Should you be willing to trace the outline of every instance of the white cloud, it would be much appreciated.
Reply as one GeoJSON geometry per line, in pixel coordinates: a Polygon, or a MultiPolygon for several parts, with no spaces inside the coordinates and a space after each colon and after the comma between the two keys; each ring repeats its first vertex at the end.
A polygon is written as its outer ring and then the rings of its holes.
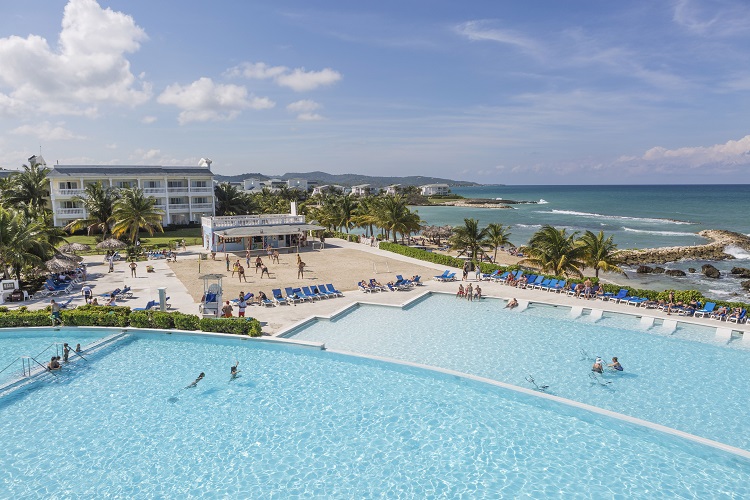
{"type": "Polygon", "coordinates": [[[475,20],[465,22],[455,27],[455,31],[459,34],[473,41],[492,41],[513,46],[527,53],[534,55],[538,57],[543,52],[542,48],[536,41],[514,31],[505,29],[490,27],[491,21],[487,20],[475,20]]]}
{"type": "Polygon", "coordinates": [[[297,116],[297,120],[304,121],[319,121],[324,119],[324,117],[319,114],[315,113],[302,113],[297,116]]]}
{"type": "Polygon", "coordinates": [[[47,121],[39,123],[22,125],[10,131],[12,133],[18,135],[25,135],[37,137],[42,140],[53,141],[79,139],[85,139],[84,136],[78,135],[62,126],[64,124],[54,125],[47,121]]]}
{"type": "Polygon", "coordinates": [[[63,114],[92,116],[97,114],[99,103],[110,103],[134,106],[149,100],[151,93],[151,85],[133,75],[126,54],[137,51],[147,37],[143,29],[136,25],[132,17],[109,9],[102,9],[95,0],[70,0],[65,8],[58,43],[52,49],[46,39],[32,34],[24,38],[15,35],[0,40],[0,113],[17,114],[31,110],[49,114],[63,114]]]}
{"type": "Polygon", "coordinates": [[[314,111],[323,107],[318,103],[312,100],[300,100],[287,105],[287,110],[294,112],[309,112],[314,111]]]}
{"type": "Polygon", "coordinates": [[[305,71],[304,68],[298,68],[289,73],[284,74],[276,78],[276,81],[279,85],[290,88],[297,92],[312,90],[322,86],[332,85],[342,78],[340,73],[329,68],[326,68],[320,71],[305,71]]]}
{"type": "Polygon", "coordinates": [[[252,62],[245,62],[226,71],[225,75],[231,77],[242,76],[249,79],[273,79],[277,85],[289,88],[297,92],[313,90],[319,87],[331,85],[341,80],[342,76],[338,71],[328,68],[318,71],[307,71],[303,68],[296,68],[292,70],[284,66],[270,66],[262,62],[250,63],[252,62]]]}
{"type": "Polygon", "coordinates": [[[157,117],[149,115],[148,116],[144,116],[141,120],[141,123],[147,124],[151,124],[157,121],[157,117]]]}
{"type": "Polygon", "coordinates": [[[651,162],[678,163],[689,166],[715,165],[720,164],[727,165],[750,164],[750,134],[738,140],[730,140],[723,144],[718,144],[706,147],[702,146],[667,149],[663,147],[655,147],[650,149],[643,155],[642,159],[651,162]]]}
{"type": "Polygon", "coordinates": [[[274,108],[275,103],[267,97],[248,96],[246,87],[229,84],[216,84],[209,78],[203,77],[186,86],[175,84],[168,86],[157,99],[160,104],[174,105],[182,110],[179,115],[179,123],[183,124],[195,121],[207,121],[230,120],[236,118],[244,109],[253,109],[257,110],[274,108]]]}
{"type": "Polygon", "coordinates": [[[274,78],[286,72],[289,68],[282,66],[270,66],[262,62],[253,63],[249,62],[245,62],[228,70],[226,74],[231,77],[242,76],[249,79],[263,79],[274,78]]]}

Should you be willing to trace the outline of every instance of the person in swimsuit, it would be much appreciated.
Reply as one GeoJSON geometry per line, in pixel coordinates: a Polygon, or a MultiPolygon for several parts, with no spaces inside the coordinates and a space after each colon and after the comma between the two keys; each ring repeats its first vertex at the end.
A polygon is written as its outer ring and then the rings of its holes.
{"type": "Polygon", "coordinates": [[[619,362],[617,357],[613,357],[612,359],[612,363],[608,364],[607,366],[615,370],[619,371],[623,371],[623,367],[622,366],[619,362]]]}
{"type": "Polygon", "coordinates": [[[185,387],[188,388],[193,388],[197,386],[197,385],[205,376],[204,372],[201,372],[197,378],[190,384],[187,386],[185,387]]]}
{"type": "Polygon", "coordinates": [[[69,359],[69,354],[71,350],[68,344],[64,342],[63,347],[63,362],[67,363],[69,359]]]}
{"type": "Polygon", "coordinates": [[[240,372],[240,370],[238,370],[239,361],[237,359],[235,365],[231,366],[230,369],[231,380],[233,380],[237,377],[240,372]]]}
{"type": "Polygon", "coordinates": [[[518,306],[518,303],[516,299],[514,298],[513,298],[506,304],[505,308],[513,309],[514,308],[518,306]]]}
{"type": "Polygon", "coordinates": [[[592,372],[595,372],[600,374],[603,373],[603,362],[601,358],[597,357],[592,367],[592,372]]]}
{"type": "Polygon", "coordinates": [[[76,345],[75,352],[80,353],[82,351],[81,346],[81,344],[79,343],[76,345]]]}
{"type": "Polygon", "coordinates": [[[50,361],[48,365],[48,370],[53,371],[62,369],[58,361],[56,356],[53,356],[50,361]]]}

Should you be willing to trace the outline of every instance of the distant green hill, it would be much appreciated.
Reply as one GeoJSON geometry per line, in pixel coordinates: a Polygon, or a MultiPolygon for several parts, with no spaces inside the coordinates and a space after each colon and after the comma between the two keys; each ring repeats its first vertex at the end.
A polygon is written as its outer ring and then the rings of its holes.
{"type": "MultiPolygon", "coordinates": [[[[317,171],[302,173],[288,173],[274,178],[285,180],[296,178],[311,181],[317,181],[320,185],[329,184],[336,184],[346,186],[350,186],[362,184],[369,184],[374,187],[384,187],[392,184],[411,185],[419,185],[439,183],[447,184],[451,186],[476,186],[481,185],[474,182],[453,180],[441,178],[420,176],[390,177],[370,176],[359,174],[331,174],[317,171]]],[[[215,175],[215,179],[220,182],[240,182],[245,179],[250,178],[266,180],[272,177],[259,173],[247,173],[233,176],[215,175]]]]}

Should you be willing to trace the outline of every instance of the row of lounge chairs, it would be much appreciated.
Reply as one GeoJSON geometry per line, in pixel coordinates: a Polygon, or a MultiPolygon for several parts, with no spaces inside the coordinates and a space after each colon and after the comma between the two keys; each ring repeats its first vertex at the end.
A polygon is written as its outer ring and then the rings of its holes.
{"type": "Polygon", "coordinates": [[[402,275],[397,275],[395,280],[382,285],[374,279],[370,279],[369,282],[362,281],[358,283],[358,287],[362,292],[369,293],[374,293],[382,291],[406,291],[418,286],[422,286],[421,276],[415,275],[412,280],[403,278],[402,275]]]}
{"type": "Polygon", "coordinates": [[[733,311],[721,307],[717,308],[715,302],[708,302],[704,305],[699,302],[694,305],[688,304],[672,304],[651,300],[645,297],[629,296],[627,289],[621,289],[617,294],[609,293],[605,293],[599,296],[604,300],[612,301],[649,309],[657,309],[669,314],[673,313],[684,316],[705,317],[718,320],[739,323],[746,322],[747,313],[747,309],[737,309],[733,311]]]}
{"type": "Polygon", "coordinates": [[[289,305],[293,304],[333,298],[342,297],[343,293],[338,290],[330,283],[325,285],[295,288],[289,287],[284,287],[285,294],[282,294],[281,289],[272,289],[272,299],[266,298],[260,302],[261,305],[268,306],[289,305]]]}

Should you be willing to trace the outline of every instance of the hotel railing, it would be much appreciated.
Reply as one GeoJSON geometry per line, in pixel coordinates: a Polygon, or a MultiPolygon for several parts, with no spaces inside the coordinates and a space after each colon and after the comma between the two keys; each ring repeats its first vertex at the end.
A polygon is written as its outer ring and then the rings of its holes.
{"type": "Polygon", "coordinates": [[[172,210],[186,210],[190,208],[190,204],[169,204],[169,209],[172,210]]]}
{"type": "Polygon", "coordinates": [[[145,194],[150,194],[148,195],[155,194],[164,194],[166,193],[165,188],[162,187],[158,188],[143,188],[144,195],[145,194]]]}
{"type": "Polygon", "coordinates": [[[190,206],[193,210],[198,209],[209,209],[213,207],[213,203],[194,203],[190,206]]]}
{"type": "Polygon", "coordinates": [[[198,193],[213,192],[213,188],[209,187],[201,187],[191,186],[189,191],[192,193],[198,193]]]}
{"type": "Polygon", "coordinates": [[[84,194],[84,190],[82,189],[59,189],[54,191],[57,194],[61,196],[79,196],[84,194]]]}
{"type": "Polygon", "coordinates": [[[305,216],[294,216],[286,214],[275,214],[273,215],[251,216],[224,216],[208,218],[208,224],[215,228],[247,226],[269,225],[280,224],[305,224],[305,216]],[[213,222],[211,225],[211,219],[213,222]]]}
{"type": "Polygon", "coordinates": [[[61,209],[57,209],[56,213],[59,215],[83,215],[84,213],[84,209],[82,208],[59,208],[61,209]]]}

